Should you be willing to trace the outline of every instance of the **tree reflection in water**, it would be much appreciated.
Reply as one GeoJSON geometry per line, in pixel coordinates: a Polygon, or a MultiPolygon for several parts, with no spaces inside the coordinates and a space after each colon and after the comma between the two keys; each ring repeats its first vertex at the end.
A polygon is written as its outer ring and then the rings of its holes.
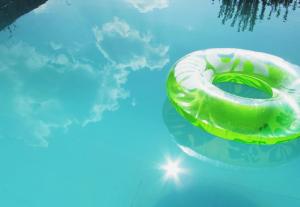
{"type": "Polygon", "coordinates": [[[0,31],[4,29],[7,29],[11,33],[15,26],[13,24],[19,17],[33,10],[48,1],[46,0],[0,0],[0,31]]]}
{"type": "MultiPolygon", "coordinates": [[[[219,0],[220,6],[220,10],[218,16],[222,21],[223,25],[229,22],[232,27],[238,26],[238,31],[247,31],[245,30],[253,31],[255,25],[257,20],[271,19],[273,15],[278,18],[278,17],[283,19],[283,21],[287,21],[289,10],[296,10],[300,4],[300,0],[219,0]]],[[[213,0],[214,4],[215,0],[213,0]]]]}

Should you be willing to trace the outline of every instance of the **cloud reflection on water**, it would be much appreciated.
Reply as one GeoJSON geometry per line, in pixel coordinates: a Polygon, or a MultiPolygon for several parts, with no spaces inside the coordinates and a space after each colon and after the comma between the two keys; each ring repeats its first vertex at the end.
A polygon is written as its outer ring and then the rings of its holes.
{"type": "Polygon", "coordinates": [[[100,121],[106,111],[116,111],[119,107],[120,100],[127,99],[130,95],[130,91],[124,88],[130,73],[139,70],[161,70],[168,62],[168,46],[155,43],[154,38],[150,32],[143,33],[133,28],[125,21],[116,17],[112,20],[100,26],[95,26],[90,33],[94,34],[97,58],[82,55],[81,50],[90,50],[81,43],[81,49],[77,50],[75,45],[67,46],[59,42],[51,41],[46,49],[41,45],[30,44],[22,41],[17,41],[17,43],[0,45],[0,73],[3,80],[1,86],[2,106],[0,110],[2,117],[7,123],[0,128],[2,134],[6,137],[11,137],[21,139],[33,146],[48,146],[48,140],[56,128],[66,132],[72,124],[83,126],[100,121]],[[123,46],[127,46],[125,52],[123,46]],[[130,53],[127,51],[130,46],[130,53]]]}

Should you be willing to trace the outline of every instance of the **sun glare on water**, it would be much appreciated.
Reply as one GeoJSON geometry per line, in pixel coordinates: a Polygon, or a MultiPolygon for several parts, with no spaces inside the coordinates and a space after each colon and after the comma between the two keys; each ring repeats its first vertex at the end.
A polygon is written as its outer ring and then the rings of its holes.
{"type": "Polygon", "coordinates": [[[162,165],[160,167],[161,170],[164,171],[164,179],[165,181],[170,180],[174,181],[177,184],[181,183],[180,182],[180,175],[188,173],[187,172],[187,170],[181,166],[182,162],[182,160],[180,159],[173,160],[169,158],[167,158],[165,163],[162,165]]]}

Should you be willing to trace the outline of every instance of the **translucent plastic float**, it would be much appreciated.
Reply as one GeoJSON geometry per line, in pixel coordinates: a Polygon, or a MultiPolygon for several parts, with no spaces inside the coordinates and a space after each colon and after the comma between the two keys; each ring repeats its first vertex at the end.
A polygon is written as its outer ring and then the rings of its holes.
{"type": "Polygon", "coordinates": [[[237,140],[249,143],[255,143],[272,144],[297,138],[300,134],[300,75],[300,68],[278,57],[264,53],[238,49],[210,49],[191,53],[180,60],[173,66],[169,74],[167,82],[167,90],[168,96],[178,112],[195,125],[216,136],[231,140],[237,140]],[[248,85],[263,91],[269,94],[270,98],[264,99],[248,98],[235,95],[222,90],[213,84],[223,82],[231,82],[248,85]]]}

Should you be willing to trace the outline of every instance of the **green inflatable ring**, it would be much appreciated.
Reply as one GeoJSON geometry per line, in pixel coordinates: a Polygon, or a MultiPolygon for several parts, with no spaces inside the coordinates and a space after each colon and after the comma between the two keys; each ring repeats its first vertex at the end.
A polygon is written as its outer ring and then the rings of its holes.
{"type": "Polygon", "coordinates": [[[278,57],[264,53],[238,49],[207,49],[209,50],[197,51],[192,53],[179,60],[172,68],[169,74],[167,82],[167,94],[177,111],[193,124],[216,136],[231,140],[237,140],[249,143],[255,143],[272,144],[289,140],[296,138],[300,136],[300,77],[298,73],[300,70],[299,66],[294,65],[278,57]],[[258,89],[270,94],[270,98],[264,99],[260,99],[248,98],[235,95],[222,90],[213,84],[222,82],[232,82],[247,85],[258,89]]]}

